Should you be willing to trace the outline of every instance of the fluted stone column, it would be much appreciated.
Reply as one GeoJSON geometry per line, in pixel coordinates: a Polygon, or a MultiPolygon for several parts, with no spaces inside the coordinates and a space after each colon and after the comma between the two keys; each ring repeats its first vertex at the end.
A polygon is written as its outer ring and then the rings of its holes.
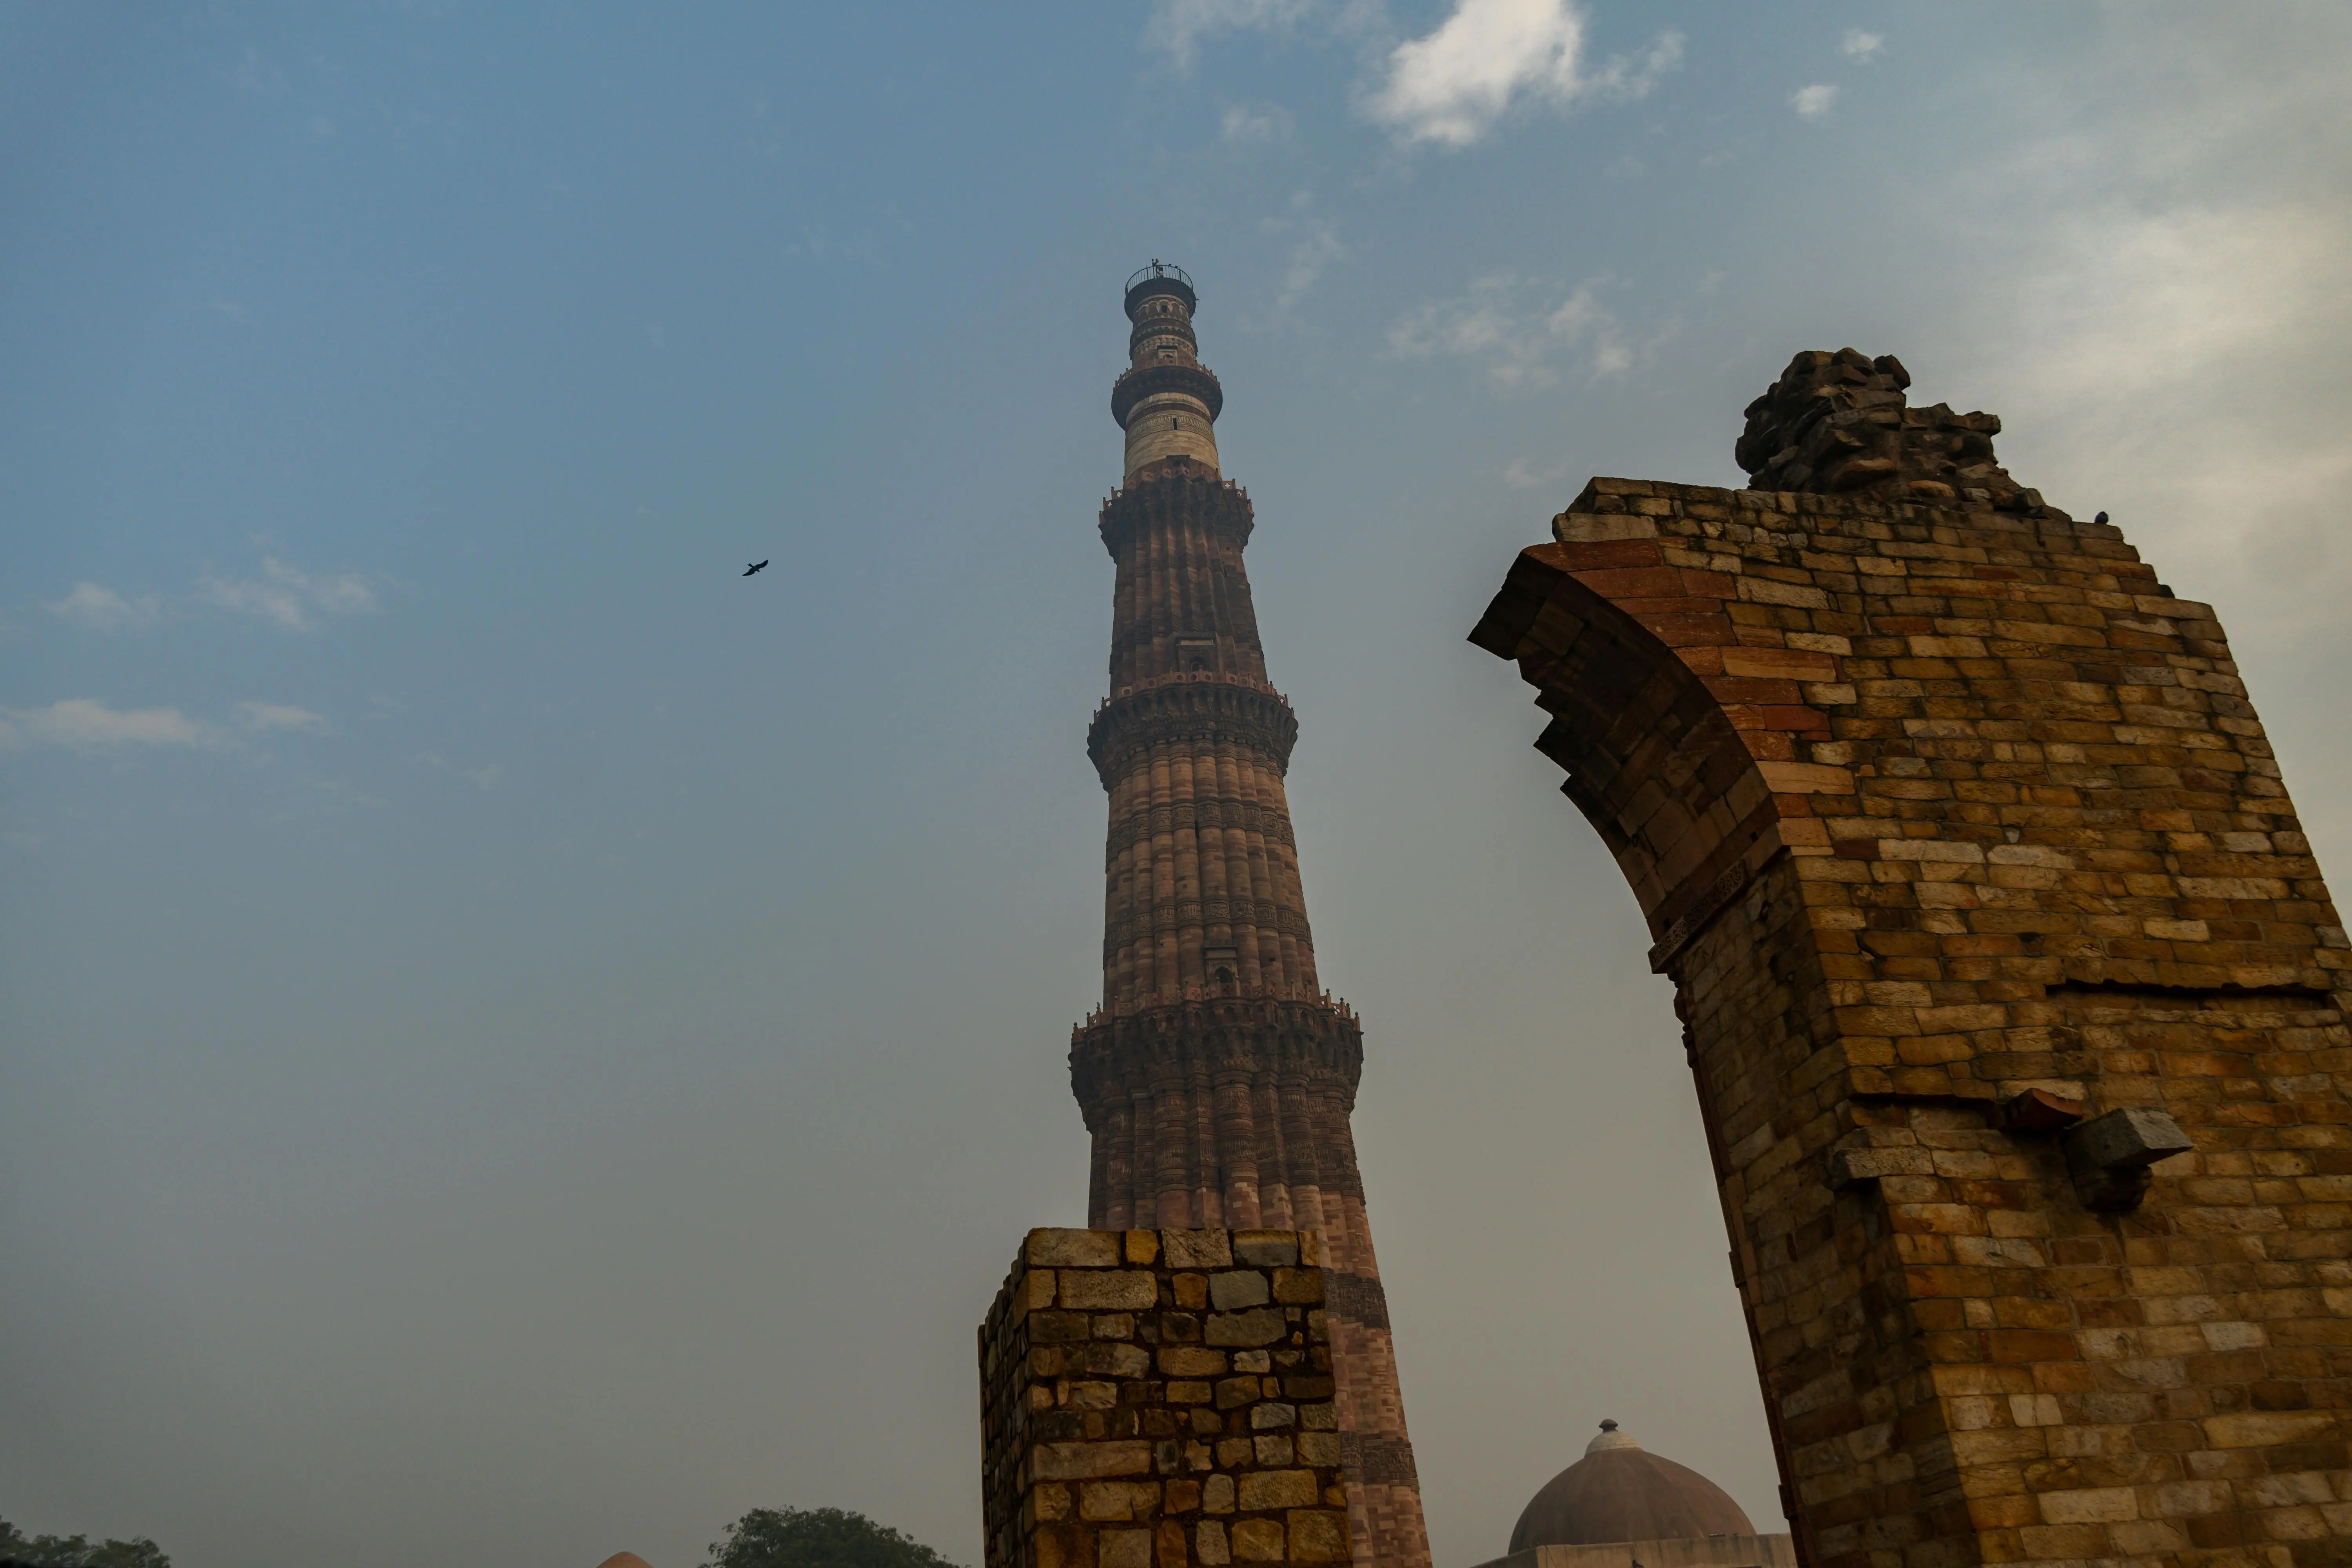
{"type": "Polygon", "coordinates": [[[1223,389],[1198,358],[1190,279],[1156,264],[1129,282],[1130,366],[1113,389],[1112,412],[1126,433],[1126,482],[1101,508],[1100,535],[1117,564],[1109,694],[1089,730],[1089,751],[1109,799],[1103,1005],[1073,1037],[1072,1080],[1093,1139],[1088,1225],[1102,1229],[1299,1227],[1322,1233],[1334,1281],[1328,1310],[1355,1560],[1368,1568],[1427,1568],[1429,1551],[1349,1122],[1362,1057],[1356,1016],[1320,989],[1283,779],[1297,729],[1290,706],[1269,682],[1242,554],[1255,523],[1247,494],[1220,474],[1214,432],[1223,389]]]}

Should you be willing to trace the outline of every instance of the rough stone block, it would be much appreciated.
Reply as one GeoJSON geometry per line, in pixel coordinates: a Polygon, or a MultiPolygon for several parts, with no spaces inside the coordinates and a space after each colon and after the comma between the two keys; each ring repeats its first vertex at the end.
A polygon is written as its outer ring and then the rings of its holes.
{"type": "Polygon", "coordinates": [[[1220,1311],[1229,1311],[1265,1304],[1272,1299],[1267,1276],[1258,1269],[1252,1268],[1221,1273],[1212,1276],[1209,1280],[1211,1303],[1220,1311]]]}
{"type": "Polygon", "coordinates": [[[1299,1239],[1297,1231],[1242,1230],[1231,1233],[1234,1261],[1256,1267],[1292,1266],[1299,1262],[1299,1239]]]}
{"type": "Polygon", "coordinates": [[[1233,1232],[1220,1230],[1168,1230],[1160,1232],[1165,1262],[1171,1268],[1188,1270],[1208,1270],[1232,1268],[1234,1260],[1232,1244],[1233,1232]]]}
{"type": "Polygon", "coordinates": [[[1258,1519],[1246,1519],[1234,1521],[1230,1531],[1233,1556],[1237,1562],[1273,1563],[1285,1562],[1286,1542],[1284,1525],[1279,1521],[1258,1519]]]}
{"type": "Polygon", "coordinates": [[[1225,1567],[1232,1563],[1339,1562],[1349,1555],[1340,1500],[1411,1480],[1409,1451],[1391,1438],[1366,1443],[1389,1469],[1361,1470],[1338,1431],[1334,1354],[1320,1302],[1331,1290],[1322,1268],[1297,1260],[1318,1256],[1314,1234],[1185,1232],[1147,1233],[1033,1232],[981,1332],[986,1568],[1225,1567]],[[1231,1308],[1197,1314],[1160,1304],[1179,1298],[1190,1279],[1205,1304],[1231,1308]],[[1335,1551],[1326,1517],[1341,1521],[1342,1536],[1335,1551]],[[1032,1256],[1094,1261],[1032,1263],[1032,1256]]]}
{"type": "Polygon", "coordinates": [[[1275,1343],[1285,1338],[1289,1329],[1280,1309],[1267,1307],[1244,1311],[1212,1314],[1203,1323],[1203,1339],[1209,1346],[1252,1347],[1275,1343]]]}
{"type": "Polygon", "coordinates": [[[1117,1268],[1122,1261],[1122,1237],[1119,1233],[1081,1229],[1042,1228],[1030,1231],[1024,1248],[1024,1261],[1034,1266],[1057,1266],[1077,1268],[1117,1268]]]}
{"type": "Polygon", "coordinates": [[[1151,1532],[1145,1530],[1105,1530],[1097,1534],[1097,1568],[1152,1568],[1151,1532]]]}
{"type": "Polygon", "coordinates": [[[1088,1310],[1117,1309],[1135,1310],[1150,1308],[1158,1304],[1158,1280],[1151,1271],[1141,1269],[1104,1270],[1100,1271],[1065,1269],[1059,1272],[1057,1292],[1060,1304],[1066,1308],[1088,1310]]]}
{"type": "Polygon", "coordinates": [[[1349,1556],[1349,1535],[1346,1514],[1334,1510],[1301,1510],[1289,1512],[1286,1520],[1289,1559],[1293,1563],[1327,1563],[1346,1561],[1349,1556]]]}

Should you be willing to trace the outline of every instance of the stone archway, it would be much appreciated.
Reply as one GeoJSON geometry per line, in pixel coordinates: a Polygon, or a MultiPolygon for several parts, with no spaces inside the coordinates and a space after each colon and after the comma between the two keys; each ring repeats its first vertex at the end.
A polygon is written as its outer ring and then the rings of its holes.
{"type": "Polygon", "coordinates": [[[1762,489],[1597,479],[1517,562],[1471,640],[1517,663],[1551,719],[1537,744],[1568,771],[1563,789],[1609,843],[1651,926],[1653,966],[1674,978],[1799,1547],[1816,1568],[2104,1560],[2335,1567],[2352,1548],[2352,1035],[2345,1027],[2346,940],[2211,611],[2165,588],[2114,528],[2051,509],[1993,464],[1994,417],[1905,406],[1903,367],[1848,352],[1801,355],[1749,413],[1738,456],[1762,489]]]}

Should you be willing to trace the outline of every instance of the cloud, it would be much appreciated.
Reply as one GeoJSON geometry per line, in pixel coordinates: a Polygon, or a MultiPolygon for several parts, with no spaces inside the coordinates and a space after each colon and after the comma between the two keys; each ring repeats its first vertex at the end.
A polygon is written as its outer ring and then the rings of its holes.
{"type": "Polygon", "coordinates": [[[187,746],[218,746],[223,739],[216,728],[189,719],[174,707],[121,711],[91,699],[73,699],[32,710],[0,710],[0,750],[20,750],[51,746],[87,751],[130,745],[187,746]]]}
{"type": "Polygon", "coordinates": [[[1432,142],[1458,149],[1480,141],[1517,100],[1532,99],[1564,108],[1580,100],[1629,101],[1646,96],[1661,76],[1680,63],[1681,35],[1666,33],[1638,61],[1617,56],[1597,73],[1587,73],[1580,63],[1587,31],[1584,14],[1568,0],[1457,0],[1453,13],[1429,35],[1400,44],[1388,57],[1386,80],[1368,102],[1370,115],[1406,142],[1432,142]]]}
{"type": "Polygon", "coordinates": [[[161,601],[152,595],[130,599],[102,584],[85,581],[78,583],[66,597],[47,606],[53,614],[89,629],[106,631],[134,629],[152,625],[162,616],[161,601]]]}
{"type": "Polygon", "coordinates": [[[377,607],[373,591],[361,576],[349,574],[330,576],[312,574],[274,557],[264,557],[259,579],[230,578],[208,574],[199,580],[195,594],[200,603],[257,619],[287,631],[316,630],[320,615],[352,615],[372,612],[377,607]]]}
{"type": "Polygon", "coordinates": [[[1277,105],[1267,105],[1254,110],[1242,105],[1230,105],[1223,112],[1220,124],[1221,139],[1228,144],[1239,146],[1288,140],[1294,124],[1288,112],[1277,105]]]}
{"type": "Polygon", "coordinates": [[[468,781],[484,792],[495,790],[503,780],[505,769],[502,763],[491,763],[474,768],[467,768],[453,763],[440,753],[428,752],[417,755],[415,761],[434,769],[468,781]]]}
{"type": "Polygon", "coordinates": [[[1801,118],[1808,120],[1819,120],[1827,115],[1833,105],[1838,90],[1837,86],[1827,84],[1814,84],[1803,87],[1790,97],[1790,104],[1801,118]]]}
{"type": "Polygon", "coordinates": [[[1276,297],[1276,310],[1286,311],[1311,289],[1331,264],[1347,258],[1349,252],[1331,221],[1311,215],[1312,194],[1302,190],[1291,197],[1288,216],[1263,219],[1259,228],[1267,235],[1292,237],[1285,258],[1282,282],[1276,297]]]}
{"type": "Polygon", "coordinates": [[[328,727],[323,716],[297,706],[243,700],[232,711],[232,721],[238,728],[252,735],[284,730],[293,730],[323,734],[328,727]]]}
{"type": "Polygon", "coordinates": [[[1474,280],[1465,295],[1423,306],[1395,324],[1389,335],[1391,351],[1402,357],[1459,356],[1482,362],[1497,385],[1508,391],[1539,390],[1557,384],[1556,360],[1581,353],[1592,380],[1622,374],[1633,367],[1636,355],[1622,339],[1618,319],[1594,297],[1599,279],[1581,284],[1551,308],[1523,303],[1530,291],[1507,273],[1474,280]]]}
{"type": "Polygon", "coordinates": [[[1884,36],[1853,27],[1845,32],[1841,42],[1840,52],[1847,58],[1865,63],[1874,59],[1885,47],[1884,36]]]}
{"type": "Polygon", "coordinates": [[[1513,459],[1505,471],[1503,477],[1506,484],[1515,489],[1539,489],[1563,482],[1569,471],[1565,464],[1533,465],[1527,458],[1513,459]]]}
{"type": "Polygon", "coordinates": [[[1317,0],[1160,0],[1146,30],[1146,41],[1166,52],[1180,68],[1189,68],[1196,57],[1199,40],[1230,31],[1286,29],[1319,8],[1317,0]]]}
{"type": "Polygon", "coordinates": [[[1293,244],[1286,257],[1283,285],[1277,298],[1277,307],[1287,310],[1311,288],[1332,262],[1345,259],[1349,253],[1328,220],[1310,218],[1303,221],[1298,240],[1293,244]]]}

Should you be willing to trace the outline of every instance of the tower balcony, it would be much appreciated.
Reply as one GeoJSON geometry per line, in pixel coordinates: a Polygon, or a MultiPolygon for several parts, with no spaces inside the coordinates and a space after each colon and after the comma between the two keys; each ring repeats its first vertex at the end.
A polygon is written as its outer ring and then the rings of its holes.
{"type": "Polygon", "coordinates": [[[1115,420],[1124,430],[1139,405],[1158,395],[1187,396],[1202,405],[1212,422],[1221,415],[1223,404],[1222,386],[1217,377],[1203,365],[1175,361],[1129,368],[1116,379],[1111,395],[1111,411],[1115,420]]]}

